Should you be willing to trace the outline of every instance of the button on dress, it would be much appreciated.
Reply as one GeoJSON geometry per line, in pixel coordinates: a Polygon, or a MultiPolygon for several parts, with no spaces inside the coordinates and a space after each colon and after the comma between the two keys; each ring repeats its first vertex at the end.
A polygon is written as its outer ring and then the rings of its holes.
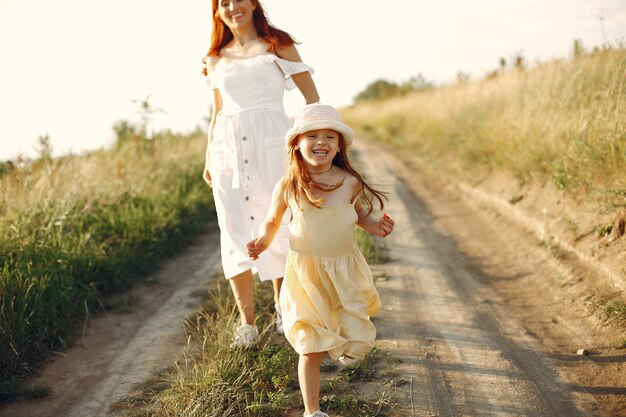
{"type": "Polygon", "coordinates": [[[362,360],[374,345],[377,330],[370,320],[380,309],[379,295],[374,285],[370,269],[356,242],[354,228],[358,218],[353,204],[327,205],[318,208],[303,202],[300,209],[291,197],[289,204],[293,216],[289,225],[291,249],[288,254],[284,280],[281,287],[280,302],[285,336],[299,354],[327,352],[334,361],[343,355],[362,360]]]}
{"type": "Polygon", "coordinates": [[[283,222],[272,245],[254,262],[248,257],[245,246],[252,238],[258,235],[258,229],[268,211],[274,186],[285,173],[287,154],[284,137],[291,123],[283,108],[284,90],[296,87],[291,75],[313,70],[303,63],[284,60],[273,54],[267,54],[228,62],[221,59],[207,78],[209,86],[214,89],[218,89],[223,101],[222,108],[216,118],[210,150],[210,171],[220,234],[222,267],[226,278],[231,278],[250,269],[258,273],[261,280],[275,279],[284,276],[286,256],[289,247],[288,228],[288,214],[283,222]]]}

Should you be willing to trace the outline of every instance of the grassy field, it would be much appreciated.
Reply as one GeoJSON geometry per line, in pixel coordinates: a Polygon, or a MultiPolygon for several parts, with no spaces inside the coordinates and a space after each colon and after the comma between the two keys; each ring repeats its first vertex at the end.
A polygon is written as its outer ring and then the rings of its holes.
{"type": "Polygon", "coordinates": [[[569,193],[583,195],[611,209],[626,206],[626,66],[626,49],[621,46],[602,49],[592,53],[582,54],[573,59],[545,63],[531,69],[502,71],[479,81],[462,83],[423,91],[382,101],[365,101],[341,110],[345,120],[361,135],[409,150],[433,166],[460,176],[476,175],[495,170],[508,172],[522,182],[552,183],[569,193]]]}
{"type": "Polygon", "coordinates": [[[38,389],[30,392],[19,384],[21,377],[30,374],[51,352],[61,350],[80,333],[81,326],[92,311],[103,309],[102,295],[126,288],[155,267],[156,261],[174,253],[200,233],[215,225],[211,193],[201,177],[206,139],[202,132],[186,136],[163,133],[149,140],[137,135],[125,137],[115,149],[97,151],[85,156],[70,156],[54,159],[45,154],[37,161],[10,167],[0,177],[0,382],[0,403],[21,396],[37,395],[38,389]]]}

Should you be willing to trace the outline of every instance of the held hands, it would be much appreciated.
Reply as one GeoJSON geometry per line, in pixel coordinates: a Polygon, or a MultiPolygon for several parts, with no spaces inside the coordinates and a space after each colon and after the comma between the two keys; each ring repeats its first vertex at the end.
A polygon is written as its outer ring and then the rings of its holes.
{"type": "Polygon", "coordinates": [[[259,255],[268,247],[270,242],[263,237],[259,237],[261,238],[256,238],[247,243],[246,246],[247,252],[249,257],[254,260],[258,259],[259,255]]]}
{"type": "Polygon", "coordinates": [[[384,238],[386,237],[393,231],[395,222],[385,213],[381,219],[377,223],[373,233],[378,236],[384,238]]]}

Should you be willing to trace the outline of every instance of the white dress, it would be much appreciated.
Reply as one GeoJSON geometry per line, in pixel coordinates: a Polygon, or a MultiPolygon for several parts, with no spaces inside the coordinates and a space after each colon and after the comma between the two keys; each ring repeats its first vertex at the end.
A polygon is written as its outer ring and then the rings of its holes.
{"type": "Polygon", "coordinates": [[[284,140],[285,133],[292,125],[283,108],[284,90],[296,87],[290,75],[308,71],[312,72],[311,68],[303,63],[283,60],[272,53],[228,62],[220,59],[208,77],[208,83],[211,88],[218,89],[223,101],[223,106],[216,119],[210,151],[210,171],[220,233],[222,266],[226,279],[250,269],[258,273],[261,280],[275,279],[284,276],[286,257],[289,248],[288,213],[283,218],[283,222],[272,245],[254,262],[248,256],[244,245],[258,235],[259,226],[267,214],[275,184],[285,174],[287,150],[284,140]]]}

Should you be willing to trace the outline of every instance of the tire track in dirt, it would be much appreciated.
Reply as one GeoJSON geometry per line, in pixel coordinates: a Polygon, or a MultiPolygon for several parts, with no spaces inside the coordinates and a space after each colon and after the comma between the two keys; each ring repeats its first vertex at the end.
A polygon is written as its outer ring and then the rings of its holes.
{"type": "MultiPolygon", "coordinates": [[[[394,416],[455,416],[462,415],[485,416],[577,416],[582,415],[572,401],[568,386],[560,382],[551,359],[543,353],[540,345],[503,307],[506,303],[486,285],[488,278],[470,264],[452,239],[435,227],[436,220],[402,180],[396,178],[387,212],[396,220],[396,231],[386,242],[394,262],[378,267],[388,278],[378,283],[384,309],[377,321],[379,346],[403,362],[396,367],[401,379],[414,381],[397,387],[398,401],[394,416]]],[[[380,148],[364,144],[357,148],[363,161],[367,161],[373,176],[385,182],[399,171],[399,162],[380,148]]],[[[461,204],[452,204],[437,215],[470,220],[468,209],[461,204]]]]}

